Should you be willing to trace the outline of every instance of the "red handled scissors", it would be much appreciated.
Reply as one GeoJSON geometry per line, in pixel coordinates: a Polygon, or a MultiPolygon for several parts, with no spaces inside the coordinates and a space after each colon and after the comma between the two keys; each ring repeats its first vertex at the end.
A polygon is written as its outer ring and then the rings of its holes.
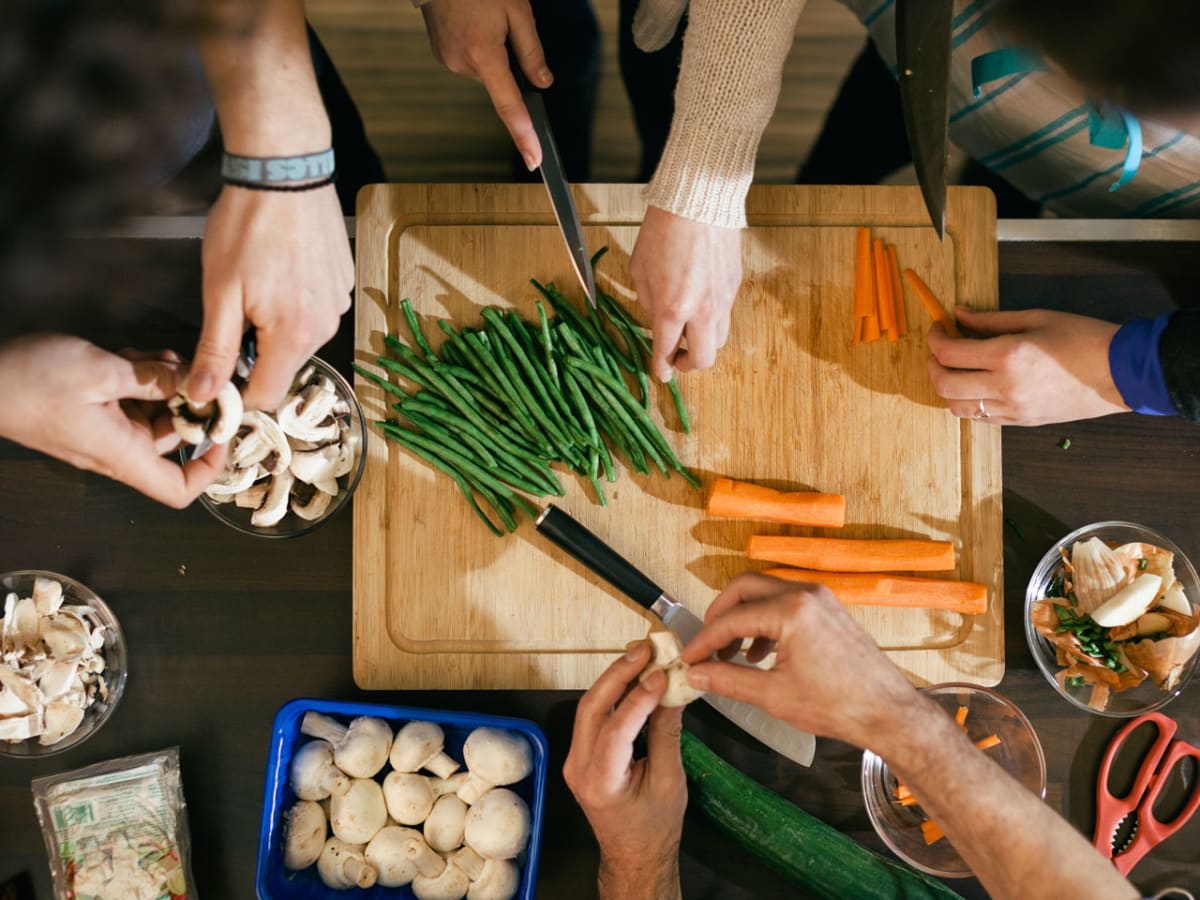
{"type": "Polygon", "coordinates": [[[1093,845],[1107,858],[1111,858],[1119,872],[1126,874],[1153,848],[1180,829],[1200,807],[1200,788],[1193,782],[1185,805],[1167,822],[1160,821],[1154,814],[1154,806],[1173,769],[1190,756],[1200,765],[1200,749],[1174,738],[1178,723],[1161,713],[1151,712],[1130,721],[1114,735],[1103,758],[1097,784],[1097,814],[1093,845]],[[1114,797],[1109,788],[1109,777],[1113,762],[1130,734],[1140,726],[1148,722],[1154,724],[1158,734],[1142,761],[1131,789],[1124,797],[1114,797]],[[1132,833],[1122,846],[1114,848],[1113,843],[1119,827],[1132,815],[1132,833]]]}

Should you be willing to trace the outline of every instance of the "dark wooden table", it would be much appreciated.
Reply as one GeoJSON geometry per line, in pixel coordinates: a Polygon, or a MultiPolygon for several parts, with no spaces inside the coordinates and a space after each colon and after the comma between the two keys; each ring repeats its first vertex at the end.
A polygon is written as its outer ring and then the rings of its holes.
{"type": "MultiPolygon", "coordinates": [[[[192,866],[204,898],[252,898],[269,727],[279,705],[294,697],[352,698],[516,715],[539,721],[551,740],[551,774],[539,896],[580,898],[592,895],[596,856],[591,833],[560,778],[577,692],[363,693],[351,676],[351,516],[345,514],[306,538],[280,542],[250,539],[220,524],[198,505],[181,512],[170,511],[107,479],[85,474],[11,444],[0,443],[0,571],[33,567],[68,573],[97,590],[115,610],[127,635],[130,674],[126,695],[106,728],[78,748],[43,761],[0,758],[0,881],[29,872],[36,898],[51,898],[46,857],[31,804],[30,779],[123,755],[179,745],[194,849],[192,866]]],[[[1049,782],[1047,801],[1090,838],[1099,755],[1119,721],[1085,714],[1060,699],[1033,665],[1020,624],[1024,586],[1039,557],[1056,538],[1087,522],[1115,518],[1139,522],[1166,533],[1194,559],[1200,561],[1200,430],[1182,421],[1128,416],[1004,433],[1005,537],[1007,673],[999,688],[1032,719],[1046,752],[1049,782]]],[[[1001,296],[1004,307],[1060,306],[1114,318],[1192,301],[1195,283],[1189,243],[1139,244],[1010,244],[1001,246],[1001,296]]],[[[10,322],[73,331],[112,348],[172,346],[187,353],[193,345],[198,315],[199,243],[182,240],[96,240],[98,266],[117,280],[107,299],[76,309],[5,311],[10,322]]],[[[872,849],[887,853],[866,819],[859,790],[860,752],[832,741],[820,741],[815,766],[804,770],[766,751],[700,703],[687,714],[687,725],[740,768],[872,849]]],[[[797,897],[796,890],[729,843],[698,813],[687,816],[683,850],[683,891],[688,898],[797,897]]],[[[1200,888],[1200,821],[1199,817],[1137,867],[1136,883],[1147,894],[1170,885],[1200,888]]],[[[1167,708],[1180,723],[1181,736],[1200,743],[1200,684],[1167,708]]],[[[340,363],[351,359],[349,319],[323,357],[340,363]]],[[[984,895],[976,881],[953,882],[966,897],[984,895]]]]}

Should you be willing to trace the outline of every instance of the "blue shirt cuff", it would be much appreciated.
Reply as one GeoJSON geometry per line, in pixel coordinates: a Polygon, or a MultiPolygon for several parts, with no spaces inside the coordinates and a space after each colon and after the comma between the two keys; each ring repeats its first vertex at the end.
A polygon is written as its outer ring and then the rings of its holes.
{"type": "Polygon", "coordinates": [[[1151,318],[1136,318],[1124,324],[1114,335],[1109,348],[1110,371],[1115,385],[1127,406],[1135,412],[1146,415],[1175,416],[1178,412],[1167,390],[1159,356],[1159,341],[1174,311],[1151,318]]]}

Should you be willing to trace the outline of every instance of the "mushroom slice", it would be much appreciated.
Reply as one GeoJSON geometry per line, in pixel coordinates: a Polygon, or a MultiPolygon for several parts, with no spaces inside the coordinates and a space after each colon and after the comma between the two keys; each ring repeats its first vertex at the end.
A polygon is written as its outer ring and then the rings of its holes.
{"type": "Polygon", "coordinates": [[[290,396],[276,413],[280,427],[287,435],[303,440],[321,443],[336,439],[340,430],[330,416],[333,406],[336,401],[336,394],[326,390],[318,383],[305,388],[298,394],[290,396]]]}
{"type": "Polygon", "coordinates": [[[325,514],[335,496],[310,485],[302,485],[305,491],[301,491],[301,483],[297,483],[294,488],[290,504],[292,511],[301,518],[310,521],[318,519],[325,514]],[[307,497],[303,495],[309,493],[307,497]]]}
{"type": "Polygon", "coordinates": [[[32,598],[36,606],[39,615],[46,616],[53,614],[58,611],[63,602],[64,597],[62,584],[56,580],[48,578],[37,576],[34,583],[32,598]]]}
{"type": "Polygon", "coordinates": [[[55,744],[74,732],[82,721],[85,707],[62,700],[56,700],[48,705],[45,710],[44,730],[39,739],[39,743],[47,746],[55,744]]]}
{"type": "Polygon", "coordinates": [[[271,478],[270,488],[262,506],[253,512],[251,519],[252,524],[257,527],[267,527],[275,525],[283,518],[287,511],[290,492],[294,479],[289,471],[285,471],[271,478]]]}
{"type": "Polygon", "coordinates": [[[172,414],[172,426],[181,439],[190,444],[199,444],[206,436],[215,444],[228,443],[236,434],[241,422],[244,407],[237,387],[230,381],[222,387],[213,401],[203,404],[194,404],[182,390],[167,401],[168,408],[172,414]]]}
{"type": "Polygon", "coordinates": [[[256,410],[249,410],[244,413],[241,420],[240,436],[232,449],[230,459],[233,467],[253,469],[260,463],[269,474],[276,475],[288,468],[291,461],[292,451],[287,437],[274,419],[266,413],[256,410]]]}
{"type": "Polygon", "coordinates": [[[268,495],[270,484],[267,480],[253,485],[235,495],[235,503],[237,507],[247,509],[256,510],[260,508],[268,495]]]}
{"type": "Polygon", "coordinates": [[[342,435],[338,448],[338,455],[337,462],[333,475],[338,478],[347,475],[353,467],[357,457],[357,451],[359,442],[358,435],[353,432],[348,431],[342,435]]]}
{"type": "Polygon", "coordinates": [[[34,646],[38,641],[40,633],[40,626],[39,617],[35,602],[31,596],[21,599],[16,605],[14,613],[14,630],[15,646],[19,649],[34,646]]]}
{"type": "Polygon", "coordinates": [[[0,740],[18,742],[42,734],[44,727],[40,711],[23,716],[0,719],[0,740]]]}
{"type": "Polygon", "coordinates": [[[52,663],[38,676],[38,685],[44,696],[53,699],[68,693],[76,683],[76,678],[80,663],[76,661],[61,661],[52,663]]]}
{"type": "Polygon", "coordinates": [[[241,469],[231,468],[227,466],[218,477],[205,491],[206,496],[219,502],[229,502],[233,497],[249,488],[255,482],[255,469],[241,469]]]}
{"type": "Polygon", "coordinates": [[[87,627],[81,619],[74,615],[62,612],[46,618],[42,627],[42,638],[52,656],[61,661],[77,660],[90,653],[91,647],[87,627]]]}
{"type": "Polygon", "coordinates": [[[332,444],[313,451],[294,452],[289,469],[297,479],[308,484],[319,485],[323,483],[332,483],[336,486],[336,473],[339,451],[337,446],[332,444]]]}

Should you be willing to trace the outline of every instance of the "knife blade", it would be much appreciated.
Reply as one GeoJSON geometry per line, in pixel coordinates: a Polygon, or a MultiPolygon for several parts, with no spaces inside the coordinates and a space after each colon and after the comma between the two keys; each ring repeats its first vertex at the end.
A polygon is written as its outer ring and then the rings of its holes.
{"type": "MultiPolygon", "coordinates": [[[[588,529],[564,511],[549,504],[535,521],[535,528],[563,550],[643,607],[653,613],[686,644],[702,629],[703,621],[681,604],[671,598],[649,578],[588,529]]],[[[703,699],[737,725],[767,746],[801,765],[811,766],[815,750],[815,737],[776,719],[751,704],[712,694],[704,694],[703,699]]],[[[739,657],[739,664],[752,665],[739,657]]]]}
{"type": "Polygon", "coordinates": [[[953,7],[953,0],[897,0],[895,18],[898,77],[904,121],[914,165],[927,210],[940,239],[944,237],[946,208],[946,176],[948,145],[949,92],[953,7]]]}
{"type": "MultiPolygon", "coordinates": [[[[247,382],[256,360],[256,332],[252,327],[243,337],[242,344],[235,364],[234,381],[242,388],[247,382]]],[[[194,445],[184,454],[186,462],[201,459],[214,445],[207,433],[212,422],[211,418],[205,425],[205,436],[200,443],[194,445]]]]}
{"type": "Polygon", "coordinates": [[[597,304],[594,274],[582,227],[570,187],[552,132],[542,93],[530,83],[514,59],[511,67],[542,149],[541,175],[548,192],[555,217],[569,252],[573,267],[585,291],[588,302],[594,308],[597,304]]]}

